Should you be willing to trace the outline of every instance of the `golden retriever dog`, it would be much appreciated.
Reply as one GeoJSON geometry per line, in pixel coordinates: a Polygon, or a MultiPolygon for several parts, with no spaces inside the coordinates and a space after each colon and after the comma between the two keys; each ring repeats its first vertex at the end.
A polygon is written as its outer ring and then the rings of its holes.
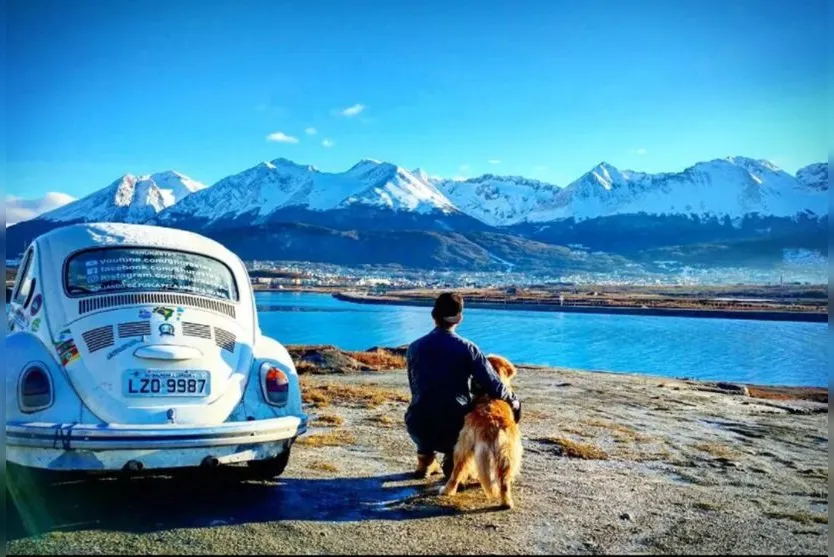
{"type": "MultiPolygon", "coordinates": [[[[440,490],[440,495],[455,496],[461,483],[476,475],[484,492],[488,498],[500,498],[502,508],[509,509],[513,508],[511,486],[520,468],[522,449],[520,430],[514,419],[512,408],[504,401],[490,399],[485,395],[476,395],[474,408],[466,415],[463,426],[454,449],[454,468],[447,482],[440,490]]],[[[517,373],[515,366],[502,356],[490,355],[488,359],[498,375],[507,388],[511,388],[510,381],[517,373]]]]}

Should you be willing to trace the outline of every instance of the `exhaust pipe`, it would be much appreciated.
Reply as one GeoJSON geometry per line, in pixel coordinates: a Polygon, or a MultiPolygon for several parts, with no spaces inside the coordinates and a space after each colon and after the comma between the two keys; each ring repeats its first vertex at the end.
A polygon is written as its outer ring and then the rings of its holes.
{"type": "Polygon", "coordinates": [[[201,466],[205,468],[216,468],[220,466],[219,460],[215,457],[211,456],[207,456],[201,461],[201,466]]]}
{"type": "Polygon", "coordinates": [[[140,472],[143,468],[143,464],[136,460],[129,460],[122,469],[129,472],[140,472]]]}

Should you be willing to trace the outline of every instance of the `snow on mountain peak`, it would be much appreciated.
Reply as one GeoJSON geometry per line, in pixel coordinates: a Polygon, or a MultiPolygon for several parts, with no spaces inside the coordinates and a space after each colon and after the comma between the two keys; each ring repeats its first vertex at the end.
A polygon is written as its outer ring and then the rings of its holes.
{"type": "Polygon", "coordinates": [[[46,220],[62,222],[82,221],[89,222],[104,221],[137,223],[143,222],[195,192],[205,189],[207,186],[175,171],[167,171],[139,177],[128,173],[106,187],[91,194],[40,216],[46,220]]]}
{"type": "Polygon", "coordinates": [[[476,218],[487,224],[495,226],[515,224],[527,220],[530,214],[539,210],[550,203],[560,190],[557,186],[536,180],[512,176],[499,176],[487,174],[479,177],[462,180],[443,180],[437,182],[438,188],[459,210],[476,218]]]}
{"type": "Polygon", "coordinates": [[[341,209],[358,205],[424,213],[433,211],[452,212],[456,209],[431,183],[393,164],[367,159],[362,160],[345,172],[337,173],[320,172],[312,166],[298,165],[285,159],[276,159],[268,165],[260,165],[223,179],[209,189],[184,201],[160,216],[161,222],[172,222],[188,216],[215,220],[222,217],[233,218],[250,213],[255,222],[260,222],[276,211],[293,207],[300,207],[315,211],[341,209]]]}
{"type": "Polygon", "coordinates": [[[346,171],[346,173],[351,173],[349,174],[366,172],[370,169],[374,168],[382,164],[387,164],[375,159],[363,158],[346,171]]]}
{"type": "Polygon", "coordinates": [[[764,170],[772,172],[783,172],[780,168],[768,160],[762,159],[753,159],[748,157],[738,156],[731,156],[724,159],[747,170],[752,173],[759,173],[764,170]]]}
{"type": "Polygon", "coordinates": [[[616,186],[625,182],[626,180],[622,173],[615,167],[603,161],[591,170],[589,174],[596,178],[600,185],[609,190],[616,186]]]}
{"type": "Polygon", "coordinates": [[[828,169],[828,163],[815,163],[799,169],[796,174],[796,178],[799,183],[806,188],[815,191],[828,191],[828,182],[829,178],[828,169]]]}
{"type": "Polygon", "coordinates": [[[565,208],[561,216],[582,219],[621,214],[635,214],[642,213],[660,215],[679,214],[705,216],[728,216],[734,218],[753,213],[781,216],[792,216],[806,212],[822,215],[827,213],[825,200],[800,190],[796,179],[769,162],[742,157],[729,157],[696,164],[678,173],[649,174],[627,171],[621,172],[603,162],[566,188],[565,197],[558,205],[565,208]]]}
{"type": "Polygon", "coordinates": [[[463,213],[495,227],[526,222],[546,222],[566,218],[585,219],[626,214],[725,216],[736,218],[752,213],[789,217],[804,213],[827,215],[828,164],[811,164],[792,176],[768,161],[735,156],[698,163],[679,172],[652,174],[619,169],[602,161],[565,188],[517,176],[486,175],[467,179],[445,179],[433,176],[418,168],[411,171],[387,162],[364,158],[344,172],[329,173],[279,157],[223,179],[210,188],[173,170],[138,177],[128,173],[98,192],[42,215],[44,219],[56,221],[96,220],[103,221],[145,222],[160,213],[159,222],[172,223],[192,217],[213,221],[225,218],[249,217],[254,223],[263,222],[275,211],[297,207],[315,211],[367,207],[418,213],[463,213]]]}
{"type": "Polygon", "coordinates": [[[418,167],[418,168],[415,169],[411,171],[411,174],[423,181],[428,182],[433,179],[425,171],[418,167]]]}
{"type": "Polygon", "coordinates": [[[287,170],[307,172],[318,172],[318,169],[312,165],[304,165],[296,163],[288,159],[281,157],[271,160],[268,164],[274,168],[283,170],[287,170]]]}

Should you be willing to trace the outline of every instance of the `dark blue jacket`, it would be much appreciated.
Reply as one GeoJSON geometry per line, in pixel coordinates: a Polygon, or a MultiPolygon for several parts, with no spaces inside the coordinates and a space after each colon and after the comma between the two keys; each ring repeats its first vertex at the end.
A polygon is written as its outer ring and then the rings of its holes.
{"type": "Polygon", "coordinates": [[[515,397],[503,384],[487,359],[475,344],[445,329],[437,328],[409,345],[406,355],[408,375],[412,398],[406,416],[406,423],[410,433],[440,452],[449,452],[454,445],[465,415],[472,408],[471,379],[475,380],[482,391],[494,399],[504,400],[511,404],[515,397]]]}

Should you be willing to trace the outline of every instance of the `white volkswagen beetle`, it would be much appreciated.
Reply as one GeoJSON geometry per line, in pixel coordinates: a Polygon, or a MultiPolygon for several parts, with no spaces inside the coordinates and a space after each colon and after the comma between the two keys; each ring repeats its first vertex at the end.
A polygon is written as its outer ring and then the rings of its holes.
{"type": "Polygon", "coordinates": [[[298,376],[286,348],[261,333],[248,274],[239,258],[220,244],[191,232],[150,226],[104,223],[72,225],[52,231],[35,239],[24,254],[7,309],[10,332],[6,339],[6,434],[8,462],[37,469],[84,471],[146,470],[248,463],[248,470],[265,477],[279,476],[286,466],[294,440],[307,429],[307,417],[303,412],[298,376]]]}

